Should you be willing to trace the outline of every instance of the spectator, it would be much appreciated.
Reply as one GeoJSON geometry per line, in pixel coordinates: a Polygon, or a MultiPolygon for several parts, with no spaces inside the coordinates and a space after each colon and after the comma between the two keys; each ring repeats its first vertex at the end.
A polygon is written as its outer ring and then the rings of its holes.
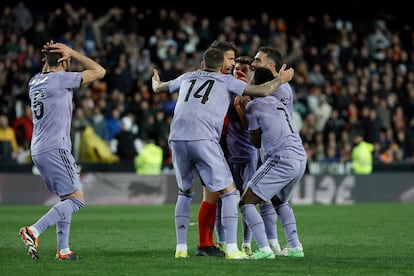
{"type": "Polygon", "coordinates": [[[105,118],[99,105],[93,107],[93,115],[88,117],[89,122],[93,128],[96,134],[105,141],[109,143],[109,134],[108,127],[105,121],[105,118]]]}
{"type": "Polygon", "coordinates": [[[24,113],[14,121],[12,126],[15,133],[18,146],[25,150],[29,149],[33,131],[32,113],[31,108],[29,104],[25,104],[24,109],[24,113]]]}
{"type": "Polygon", "coordinates": [[[116,134],[114,139],[110,142],[116,144],[112,147],[116,149],[116,153],[119,157],[122,162],[132,162],[137,154],[137,149],[136,145],[139,141],[138,142],[138,137],[136,133],[133,129],[133,121],[130,116],[126,116],[121,119],[122,124],[122,128],[120,132],[116,134]]]}
{"type": "Polygon", "coordinates": [[[137,174],[146,175],[157,175],[161,173],[163,162],[163,151],[161,147],[155,144],[154,140],[146,140],[144,144],[143,148],[135,158],[134,161],[134,165],[137,174]]]}
{"type": "Polygon", "coordinates": [[[352,168],[354,174],[371,174],[373,167],[373,159],[374,145],[363,140],[363,136],[361,134],[357,134],[354,138],[354,146],[352,150],[352,156],[351,154],[352,162],[352,168]]]}
{"type": "MultiPolygon", "coordinates": [[[[22,99],[28,74],[41,65],[41,56],[38,50],[45,38],[52,36],[89,54],[117,74],[108,76],[102,80],[104,90],[92,98],[100,106],[104,116],[108,119],[112,104],[122,106],[119,110],[122,116],[129,112],[130,96],[150,83],[153,69],[170,63],[169,75],[177,75],[200,66],[201,51],[214,40],[234,41],[241,51],[254,56],[262,44],[278,49],[295,69],[295,79],[292,83],[296,96],[294,104],[303,119],[307,118],[308,114],[317,102],[317,98],[306,101],[309,90],[315,84],[321,88],[320,94],[327,96],[328,102],[338,113],[338,119],[347,121],[345,127],[350,129],[357,124],[363,105],[376,110],[382,129],[393,125],[392,136],[397,137],[400,131],[407,131],[407,124],[413,118],[414,78],[414,57],[410,32],[400,32],[400,28],[406,19],[398,16],[371,18],[362,22],[357,19],[344,21],[326,13],[286,21],[282,18],[275,18],[267,12],[257,13],[257,18],[241,17],[222,17],[211,21],[205,15],[197,16],[188,12],[179,13],[175,10],[162,9],[156,14],[160,18],[150,19],[154,15],[153,10],[126,4],[109,8],[101,14],[87,4],[76,10],[74,4],[64,3],[48,10],[29,2],[18,1],[12,6],[3,5],[0,24],[0,113],[7,114],[11,126],[18,115],[15,106],[22,99]],[[113,87],[117,87],[125,98],[125,102],[118,102],[111,98],[113,87]],[[397,105],[403,107],[403,112],[396,110],[397,105]],[[173,51],[165,52],[168,44],[173,51]]],[[[157,108],[153,104],[153,93],[142,91],[142,96],[149,104],[148,113],[141,117],[135,112],[143,139],[153,138],[153,115],[157,108]]],[[[307,133],[315,133],[315,125],[308,126],[306,120],[303,127],[307,133]]],[[[165,115],[170,116],[176,101],[172,98],[165,115]]],[[[412,162],[410,153],[405,153],[404,162],[412,162]]],[[[72,67],[80,67],[74,60],[72,67]]],[[[405,151],[410,151],[410,147],[401,147],[405,151]]],[[[159,73],[166,75],[167,68],[159,73]]],[[[313,142],[309,140],[309,146],[314,147],[313,142]]]]}
{"type": "Polygon", "coordinates": [[[13,129],[9,124],[9,120],[7,116],[5,115],[0,115],[0,139],[1,145],[0,160],[3,161],[16,161],[16,160],[18,153],[18,144],[16,138],[15,133],[13,129]]]}
{"type": "Polygon", "coordinates": [[[324,94],[320,94],[318,98],[318,108],[316,108],[313,112],[315,116],[316,123],[315,127],[317,132],[323,132],[326,124],[331,115],[332,110],[332,106],[327,102],[327,98],[324,94]]]}
{"type": "Polygon", "coordinates": [[[30,10],[26,6],[24,2],[25,1],[20,1],[12,8],[12,12],[14,21],[14,31],[16,35],[20,35],[25,34],[32,27],[34,20],[33,21],[33,16],[30,10]]]}
{"type": "Polygon", "coordinates": [[[87,125],[83,130],[81,136],[79,149],[80,153],[79,160],[80,162],[89,163],[107,163],[111,164],[112,163],[119,162],[119,157],[115,154],[112,153],[107,143],[96,134],[91,126],[87,125]]]}
{"type": "Polygon", "coordinates": [[[120,109],[116,106],[111,109],[111,113],[110,117],[106,119],[106,123],[108,128],[109,136],[108,134],[108,139],[109,141],[113,139],[117,133],[118,134],[122,129],[121,114],[120,109]]]}

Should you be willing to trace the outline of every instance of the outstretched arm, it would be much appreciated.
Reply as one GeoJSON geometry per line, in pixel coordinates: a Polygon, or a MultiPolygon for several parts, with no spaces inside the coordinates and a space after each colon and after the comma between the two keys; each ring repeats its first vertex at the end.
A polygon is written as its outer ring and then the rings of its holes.
{"type": "Polygon", "coordinates": [[[160,81],[160,79],[159,74],[157,69],[153,69],[153,72],[154,74],[152,78],[152,88],[155,93],[163,92],[167,92],[169,91],[168,82],[164,82],[160,81]]]}
{"type": "Polygon", "coordinates": [[[283,83],[290,81],[293,77],[294,73],[294,69],[292,68],[286,69],[286,64],[283,64],[279,72],[278,76],[274,79],[272,80],[259,85],[248,85],[244,91],[244,95],[255,96],[266,96],[270,95],[283,83]]]}

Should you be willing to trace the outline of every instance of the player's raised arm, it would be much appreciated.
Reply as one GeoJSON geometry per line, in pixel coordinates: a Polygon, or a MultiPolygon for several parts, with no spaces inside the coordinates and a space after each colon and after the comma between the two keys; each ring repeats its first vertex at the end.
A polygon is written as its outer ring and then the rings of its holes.
{"type": "Polygon", "coordinates": [[[63,56],[57,62],[67,62],[68,67],[71,59],[76,60],[86,68],[82,73],[82,85],[85,85],[99,79],[101,79],[106,75],[106,70],[99,64],[92,59],[82,54],[66,45],[62,43],[55,43],[51,42],[44,45],[43,51],[48,51],[52,53],[59,53],[63,56]]]}
{"type": "Polygon", "coordinates": [[[155,93],[164,92],[168,92],[169,90],[168,86],[168,82],[164,82],[160,81],[160,77],[157,69],[153,69],[153,74],[154,72],[152,79],[152,88],[155,93]]]}

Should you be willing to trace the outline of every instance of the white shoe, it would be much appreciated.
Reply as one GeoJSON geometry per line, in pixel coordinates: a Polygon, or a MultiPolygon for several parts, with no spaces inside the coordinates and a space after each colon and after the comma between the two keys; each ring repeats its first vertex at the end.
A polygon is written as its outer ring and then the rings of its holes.
{"type": "Polygon", "coordinates": [[[281,253],[282,251],[280,246],[278,242],[276,245],[271,245],[270,247],[275,255],[277,256],[281,256],[281,253]]]}
{"type": "Polygon", "coordinates": [[[304,253],[302,244],[300,242],[299,245],[293,248],[287,247],[282,250],[280,255],[278,256],[296,257],[304,257],[304,253]]]}

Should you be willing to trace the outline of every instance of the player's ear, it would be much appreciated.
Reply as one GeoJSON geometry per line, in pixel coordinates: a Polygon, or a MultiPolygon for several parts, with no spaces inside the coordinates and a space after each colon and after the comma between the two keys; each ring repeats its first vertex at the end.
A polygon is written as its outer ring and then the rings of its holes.
{"type": "Polygon", "coordinates": [[[70,69],[70,61],[68,60],[63,60],[62,62],[61,60],[61,64],[62,68],[66,71],[69,71],[70,69]]]}

